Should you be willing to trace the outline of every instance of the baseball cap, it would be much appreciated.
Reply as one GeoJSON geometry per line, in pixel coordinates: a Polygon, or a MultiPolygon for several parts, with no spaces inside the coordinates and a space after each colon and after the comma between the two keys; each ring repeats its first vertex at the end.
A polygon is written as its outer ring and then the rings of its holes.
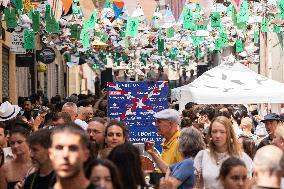
{"type": "Polygon", "coordinates": [[[264,115],[264,119],[260,121],[263,122],[274,120],[279,120],[277,121],[281,120],[280,116],[278,114],[274,113],[269,113],[271,114],[267,114],[265,117],[264,115]]]}
{"type": "Polygon", "coordinates": [[[181,121],[179,112],[173,109],[165,109],[155,114],[154,115],[155,118],[157,119],[161,119],[173,121],[179,124],[180,124],[181,121]]]}

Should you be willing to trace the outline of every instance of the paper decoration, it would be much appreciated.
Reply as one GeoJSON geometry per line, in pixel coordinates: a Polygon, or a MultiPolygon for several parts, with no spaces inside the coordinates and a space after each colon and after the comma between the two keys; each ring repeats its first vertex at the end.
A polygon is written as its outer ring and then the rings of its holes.
{"type": "Polygon", "coordinates": [[[143,10],[145,16],[149,22],[150,22],[154,14],[155,10],[157,6],[157,4],[155,0],[139,0],[139,3],[140,5],[143,10]]]}
{"type": "Polygon", "coordinates": [[[247,23],[249,20],[249,8],[248,4],[246,0],[243,0],[241,5],[240,10],[237,16],[237,23],[247,23]]]}
{"type": "Polygon", "coordinates": [[[40,16],[39,11],[32,11],[32,27],[34,32],[38,32],[40,28],[40,16]]]}
{"type": "Polygon", "coordinates": [[[23,1],[21,0],[15,0],[15,6],[17,10],[19,10],[23,9],[23,1]]]}
{"type": "Polygon", "coordinates": [[[183,15],[183,28],[185,29],[189,29],[193,30],[194,26],[193,17],[192,13],[190,9],[188,9],[183,13],[182,17],[183,15]]]}
{"type": "Polygon", "coordinates": [[[236,52],[239,53],[244,51],[243,46],[243,44],[241,40],[239,39],[237,39],[235,44],[236,48],[236,52]]]}
{"type": "Polygon", "coordinates": [[[220,33],[219,35],[219,39],[221,42],[221,47],[223,48],[227,47],[228,43],[228,35],[225,33],[220,33]]]}
{"type": "Polygon", "coordinates": [[[52,16],[53,16],[51,12],[51,7],[48,3],[45,7],[45,13],[44,18],[47,19],[52,16]]]}
{"type": "Polygon", "coordinates": [[[126,32],[126,36],[135,37],[138,35],[138,17],[128,17],[127,22],[126,32]]]}
{"type": "Polygon", "coordinates": [[[258,44],[259,42],[259,31],[255,31],[254,34],[254,44],[258,44]]]}
{"type": "Polygon", "coordinates": [[[175,32],[174,28],[170,27],[172,28],[168,28],[167,31],[167,38],[171,38],[174,37],[175,33],[175,32]]]}
{"type": "Polygon", "coordinates": [[[234,5],[230,4],[227,9],[226,14],[228,16],[232,16],[233,6],[234,5]]]}
{"type": "Polygon", "coordinates": [[[75,24],[71,25],[70,29],[71,37],[71,38],[80,39],[81,29],[79,24],[75,24]]]}
{"type": "Polygon", "coordinates": [[[105,43],[107,42],[108,37],[106,33],[103,33],[101,36],[101,41],[105,43]]]}
{"type": "Polygon", "coordinates": [[[284,0],[278,0],[277,3],[277,8],[278,8],[280,12],[281,13],[277,15],[277,18],[284,18],[284,0]]]}
{"type": "Polygon", "coordinates": [[[215,43],[215,50],[221,50],[222,48],[226,48],[228,44],[228,35],[225,33],[220,33],[218,38],[215,43]]]}
{"type": "Polygon", "coordinates": [[[215,43],[215,50],[221,50],[222,46],[222,42],[221,42],[220,38],[218,38],[215,43]]]}
{"type": "Polygon", "coordinates": [[[114,0],[113,3],[113,9],[115,16],[115,18],[118,18],[122,12],[124,4],[125,3],[121,0],[114,0]]]}
{"type": "Polygon", "coordinates": [[[47,17],[46,22],[46,31],[52,33],[59,33],[59,23],[57,22],[56,21],[54,17],[47,17]]]}
{"type": "MultiPolygon", "coordinates": [[[[195,26],[196,30],[207,30],[207,25],[197,25],[195,26]]],[[[193,26],[194,28],[194,25],[193,26]]]]}
{"type": "Polygon", "coordinates": [[[24,10],[27,14],[28,13],[32,7],[32,5],[30,1],[31,0],[23,0],[24,10]]]}
{"type": "Polygon", "coordinates": [[[231,2],[236,10],[238,14],[240,12],[240,8],[242,3],[242,0],[231,0],[231,2]]]}
{"type": "Polygon", "coordinates": [[[11,8],[8,8],[4,9],[4,10],[6,25],[7,29],[15,29],[13,28],[17,27],[17,21],[16,16],[15,9],[11,8]]]}
{"type": "Polygon", "coordinates": [[[79,3],[84,16],[85,20],[89,20],[95,9],[95,6],[93,1],[91,0],[79,0],[79,3]]]}
{"type": "Polygon", "coordinates": [[[220,27],[220,12],[213,12],[210,18],[211,23],[211,27],[214,27],[212,28],[216,27],[220,27]]]}
{"type": "Polygon", "coordinates": [[[202,51],[200,47],[197,47],[196,50],[196,56],[198,60],[202,58],[204,56],[204,52],[203,54],[202,51]]]}
{"type": "Polygon", "coordinates": [[[264,18],[262,20],[261,27],[261,31],[264,32],[269,32],[268,25],[268,20],[264,18]]]}
{"type": "Polygon", "coordinates": [[[63,5],[63,9],[64,15],[68,15],[67,14],[69,11],[73,3],[73,0],[61,0],[63,5]]]}
{"type": "Polygon", "coordinates": [[[129,16],[132,16],[133,13],[136,9],[138,4],[138,0],[124,0],[125,6],[128,12],[129,16]]]}
{"type": "Polygon", "coordinates": [[[27,49],[34,49],[34,32],[31,30],[24,30],[24,48],[27,49]]]}
{"type": "Polygon", "coordinates": [[[199,42],[203,41],[205,39],[203,37],[199,37],[191,36],[191,37],[193,41],[193,46],[195,47],[199,45],[199,42]]]}
{"type": "Polygon", "coordinates": [[[158,41],[158,52],[161,57],[165,49],[164,39],[163,38],[159,38],[158,41]]]}
{"type": "Polygon", "coordinates": [[[95,9],[94,11],[89,19],[90,20],[85,21],[87,20],[84,20],[84,29],[89,29],[87,30],[95,29],[95,24],[97,20],[97,13],[95,9]]]}
{"type": "Polygon", "coordinates": [[[89,37],[88,34],[88,30],[87,29],[83,29],[81,32],[81,37],[83,48],[87,48],[90,47],[89,37]]]}
{"type": "Polygon", "coordinates": [[[72,5],[72,14],[80,14],[80,7],[78,6],[78,2],[76,2],[74,1],[72,5]]]}
{"type": "Polygon", "coordinates": [[[112,2],[111,4],[110,0],[105,0],[104,8],[112,8],[112,2]]]}

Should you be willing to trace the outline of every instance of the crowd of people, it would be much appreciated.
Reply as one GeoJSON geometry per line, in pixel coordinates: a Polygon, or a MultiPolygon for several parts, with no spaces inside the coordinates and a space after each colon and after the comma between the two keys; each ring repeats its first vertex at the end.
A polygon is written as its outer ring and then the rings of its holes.
{"type": "Polygon", "coordinates": [[[27,98],[20,97],[17,105],[13,105],[5,98],[0,108],[0,189],[46,189],[50,188],[59,189],[90,189],[94,188],[115,189],[140,189],[144,188],[181,189],[195,188],[218,189],[284,188],[282,180],[284,176],[284,116],[267,111],[265,115],[258,111],[258,105],[200,105],[192,103],[188,103],[180,115],[177,105],[154,114],[157,133],[163,138],[161,154],[156,150],[154,141],[146,141],[143,150],[149,154],[149,158],[142,157],[141,149],[129,141],[127,125],[117,120],[110,120],[107,116],[107,94],[103,93],[99,98],[92,95],[78,95],[74,94],[64,100],[59,96],[54,97],[49,101],[40,93],[27,98]]]}

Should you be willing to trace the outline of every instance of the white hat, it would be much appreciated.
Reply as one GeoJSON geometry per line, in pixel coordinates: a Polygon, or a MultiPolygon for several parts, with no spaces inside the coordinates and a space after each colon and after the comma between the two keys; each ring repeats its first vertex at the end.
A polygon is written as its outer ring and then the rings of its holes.
{"type": "Polygon", "coordinates": [[[0,121],[4,121],[9,120],[13,118],[19,113],[21,108],[17,105],[11,105],[7,100],[6,102],[2,103],[0,107],[0,121]]]}
{"type": "Polygon", "coordinates": [[[161,119],[170,120],[175,122],[179,124],[180,124],[181,121],[179,112],[173,109],[165,109],[153,115],[156,119],[161,119]]]}

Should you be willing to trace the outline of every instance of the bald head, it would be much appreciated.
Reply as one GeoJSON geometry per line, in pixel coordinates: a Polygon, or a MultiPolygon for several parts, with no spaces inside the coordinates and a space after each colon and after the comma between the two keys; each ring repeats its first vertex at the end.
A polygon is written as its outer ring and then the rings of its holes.
{"type": "Polygon", "coordinates": [[[284,167],[284,160],[283,151],[279,148],[275,146],[271,145],[267,145],[259,149],[256,153],[254,160],[255,171],[258,172],[268,172],[271,174],[280,174],[281,177],[282,168],[283,169],[284,167]]]}

